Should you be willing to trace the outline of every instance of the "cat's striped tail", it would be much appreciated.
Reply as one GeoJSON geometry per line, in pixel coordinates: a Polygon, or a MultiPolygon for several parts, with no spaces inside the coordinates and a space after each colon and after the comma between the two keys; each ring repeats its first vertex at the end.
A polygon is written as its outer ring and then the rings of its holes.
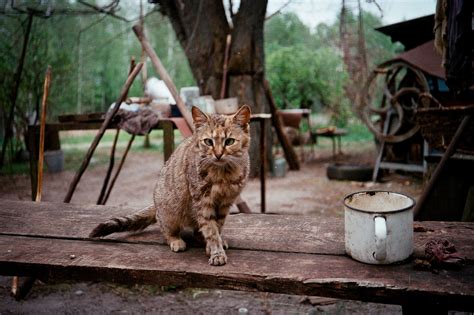
{"type": "Polygon", "coordinates": [[[134,214],[122,217],[113,218],[103,223],[101,223],[93,229],[93,230],[88,236],[93,238],[98,237],[102,237],[116,232],[135,231],[141,230],[152,224],[156,223],[156,213],[155,206],[153,205],[143,209],[139,212],[134,214]]]}

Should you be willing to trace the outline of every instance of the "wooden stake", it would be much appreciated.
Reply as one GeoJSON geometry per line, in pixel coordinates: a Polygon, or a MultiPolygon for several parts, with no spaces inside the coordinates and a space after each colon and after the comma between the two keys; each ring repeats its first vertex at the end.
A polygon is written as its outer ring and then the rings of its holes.
{"type": "Polygon", "coordinates": [[[47,99],[49,94],[49,90],[51,78],[51,66],[48,66],[46,73],[43,89],[42,105],[41,114],[40,129],[39,150],[39,154],[37,174],[37,189],[35,199],[36,202],[40,202],[42,195],[42,182],[44,158],[44,150],[45,130],[47,111],[47,99]]]}
{"type": "Polygon", "coordinates": [[[151,46],[143,31],[143,28],[139,25],[133,26],[133,30],[135,34],[139,40],[143,48],[146,52],[150,59],[155,69],[168,88],[176,102],[179,110],[187,123],[191,130],[194,130],[193,120],[191,114],[187,109],[184,103],[179,94],[177,89],[167,71],[161,62],[156,53],[151,46]]]}
{"type": "Polygon", "coordinates": [[[95,137],[81,165],[69,187],[68,191],[64,199],[64,203],[69,203],[80,179],[88,166],[94,152],[106,130],[115,115],[119,109],[121,104],[126,98],[128,91],[137,75],[138,75],[143,65],[142,63],[138,63],[131,73],[128,77],[115,103],[115,105],[111,112],[107,115],[101,127],[95,137]]]}

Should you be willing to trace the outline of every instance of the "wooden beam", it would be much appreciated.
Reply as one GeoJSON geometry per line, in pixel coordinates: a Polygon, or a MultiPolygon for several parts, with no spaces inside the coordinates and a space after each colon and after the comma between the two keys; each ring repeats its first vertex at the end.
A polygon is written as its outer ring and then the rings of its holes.
{"type": "Polygon", "coordinates": [[[171,78],[165,67],[164,67],[156,53],[151,46],[143,31],[143,28],[138,24],[133,26],[133,30],[139,41],[149,57],[155,69],[168,88],[172,95],[175,100],[179,110],[185,119],[187,123],[191,130],[194,130],[193,120],[191,114],[187,109],[185,104],[181,98],[176,87],[171,78]]]}
{"type": "Polygon", "coordinates": [[[272,122],[276,132],[278,138],[284,152],[285,158],[288,163],[290,170],[300,170],[299,160],[292,146],[289,142],[283,130],[282,123],[280,118],[278,114],[278,110],[271,91],[268,81],[264,80],[263,86],[265,91],[265,94],[269,102],[272,118],[272,122]]]}

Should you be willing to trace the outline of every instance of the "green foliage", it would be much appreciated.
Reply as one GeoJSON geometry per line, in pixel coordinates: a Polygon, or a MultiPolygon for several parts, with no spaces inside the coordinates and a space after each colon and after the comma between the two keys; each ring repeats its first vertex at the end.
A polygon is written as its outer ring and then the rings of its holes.
{"type": "Polygon", "coordinates": [[[276,102],[280,108],[312,108],[316,110],[332,110],[334,123],[341,126],[345,124],[349,112],[347,99],[345,98],[343,89],[348,77],[343,64],[341,54],[336,46],[329,44],[322,44],[330,32],[329,28],[322,25],[318,26],[316,33],[312,34],[307,26],[301,23],[295,14],[289,13],[273,17],[266,25],[265,34],[267,56],[266,61],[267,76],[270,82],[276,102]]]}
{"type": "MultiPolygon", "coordinates": [[[[299,20],[294,13],[286,13],[272,17],[265,26],[266,71],[277,105],[281,108],[311,108],[315,111],[324,111],[330,114],[332,124],[340,127],[345,126],[353,115],[351,111],[351,103],[347,97],[344,89],[346,85],[353,84],[350,80],[343,61],[343,54],[339,47],[339,20],[331,25],[320,24],[312,31],[299,20]]],[[[366,44],[368,55],[369,69],[393,56],[400,51],[401,46],[392,44],[389,38],[373,29],[381,24],[380,19],[369,13],[363,12],[366,44]]],[[[353,31],[357,29],[357,17],[348,12],[347,21],[353,31]]]]}
{"type": "MultiPolygon", "coordinates": [[[[107,110],[111,103],[115,101],[127,77],[132,56],[139,63],[141,55],[141,47],[131,28],[136,21],[128,23],[103,14],[73,15],[55,15],[54,10],[49,19],[34,17],[24,67],[16,108],[15,125],[20,137],[28,122],[25,117],[32,117],[34,112],[38,110],[41,102],[44,76],[48,64],[52,66],[52,80],[48,103],[48,121],[54,121],[59,114],[94,112],[107,110]]],[[[13,15],[14,10],[7,5],[0,18],[0,126],[3,130],[2,121],[6,116],[11,103],[11,94],[15,73],[20,55],[28,15],[13,15]]],[[[187,60],[177,40],[168,20],[156,11],[148,16],[145,21],[145,27],[149,38],[158,55],[169,72],[178,88],[185,86],[195,85],[187,60]]],[[[54,1],[55,8],[73,11],[88,9],[75,1],[54,1]]],[[[120,15],[130,12],[131,18],[139,15],[137,3],[120,3],[121,8],[120,15]]],[[[139,96],[143,94],[141,80],[138,76],[128,95],[139,96]]],[[[45,9],[35,2],[28,2],[20,5],[32,7],[38,10],[45,9]]],[[[157,76],[149,61],[147,67],[148,77],[157,76]]]]}

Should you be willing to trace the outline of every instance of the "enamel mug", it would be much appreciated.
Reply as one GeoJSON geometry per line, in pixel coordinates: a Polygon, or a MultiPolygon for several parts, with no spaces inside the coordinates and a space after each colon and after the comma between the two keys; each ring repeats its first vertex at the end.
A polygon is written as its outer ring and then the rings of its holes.
{"type": "Polygon", "coordinates": [[[356,260],[366,263],[373,264],[389,264],[405,260],[413,253],[413,209],[415,202],[411,197],[398,193],[386,191],[364,191],[350,194],[344,198],[345,218],[345,249],[347,254],[356,260]]]}

